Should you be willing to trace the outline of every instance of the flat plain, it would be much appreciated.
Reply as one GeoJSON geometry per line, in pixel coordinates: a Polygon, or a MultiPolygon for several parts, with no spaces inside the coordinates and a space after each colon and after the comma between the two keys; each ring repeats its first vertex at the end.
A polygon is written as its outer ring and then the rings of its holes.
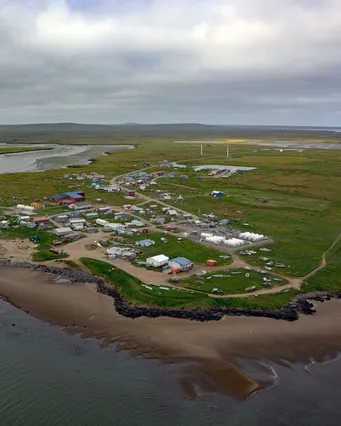
{"type": "MultiPolygon", "coordinates": [[[[210,297],[212,284],[200,288],[194,277],[186,279],[188,283],[184,286],[196,291],[180,291],[175,298],[167,291],[159,297],[151,296],[149,291],[142,287],[135,277],[127,277],[122,270],[108,276],[107,267],[97,259],[83,261],[93,273],[100,273],[121,286],[126,297],[136,303],[170,306],[254,306],[266,308],[278,307],[288,302],[297,294],[315,290],[341,290],[341,266],[340,262],[341,244],[337,239],[341,231],[341,201],[340,197],[341,177],[340,168],[341,150],[324,149],[280,150],[250,144],[254,141],[263,140],[269,142],[284,138],[283,130],[278,129],[266,130],[250,128],[236,129],[202,127],[202,131],[195,126],[162,128],[133,126],[114,128],[79,127],[71,125],[65,129],[44,129],[12,128],[0,129],[1,141],[18,144],[45,143],[133,144],[137,149],[129,151],[119,151],[114,154],[95,159],[91,164],[67,169],[68,173],[97,172],[105,175],[108,180],[138,170],[158,171],[163,160],[173,161],[187,165],[186,171],[177,171],[176,176],[171,178],[166,174],[156,180],[157,188],[172,194],[168,204],[197,216],[213,213],[221,219],[226,219],[239,231],[251,231],[268,236],[274,242],[267,246],[271,251],[266,254],[266,262],[273,262],[272,273],[283,275],[283,283],[298,282],[285,290],[272,293],[240,298],[210,297]],[[193,172],[192,165],[208,164],[255,167],[252,171],[238,173],[228,178],[209,176],[207,172],[193,172]],[[204,155],[200,155],[200,144],[187,143],[179,144],[173,142],[180,139],[187,140],[206,139],[210,137],[220,140],[219,144],[205,144],[204,155]],[[224,191],[224,197],[214,198],[209,195],[212,190],[224,191]],[[226,142],[230,144],[230,157],[226,158],[226,142]]],[[[67,191],[70,185],[69,180],[64,178],[65,169],[42,172],[5,174],[0,175],[1,196],[0,207],[3,211],[16,204],[38,201],[54,193],[67,191]]],[[[203,264],[208,256],[219,259],[217,250],[204,247],[196,252],[196,245],[190,241],[176,242],[175,237],[170,237],[169,256],[185,255],[189,257],[193,254],[198,264],[203,264]]],[[[299,142],[341,142],[336,135],[312,129],[303,131],[295,130],[286,134],[286,140],[293,139],[299,142]]],[[[258,249],[252,254],[242,251],[236,255],[255,269],[264,267],[264,261],[258,249]]],[[[122,208],[126,201],[121,193],[101,193],[102,203],[122,208]]],[[[156,189],[148,188],[133,204],[159,202],[156,189]]],[[[230,290],[224,286],[223,294],[227,295],[245,287],[246,283],[245,274],[241,274],[240,280],[234,277],[230,290]]],[[[11,230],[2,233],[4,238],[30,237],[34,231],[11,230]]],[[[86,191],[87,199],[95,203],[99,195],[94,188],[79,186],[86,191]]],[[[144,259],[149,255],[157,254],[161,247],[157,245],[145,251],[144,259]]],[[[41,213],[48,214],[57,213],[58,208],[50,205],[41,213]]],[[[46,249],[51,238],[45,235],[42,249],[46,249]]],[[[258,290],[260,284],[257,276],[252,271],[252,277],[258,290]]],[[[220,265],[229,264],[231,260],[225,259],[220,265]]],[[[36,256],[36,260],[44,260],[44,255],[36,256]]]]}

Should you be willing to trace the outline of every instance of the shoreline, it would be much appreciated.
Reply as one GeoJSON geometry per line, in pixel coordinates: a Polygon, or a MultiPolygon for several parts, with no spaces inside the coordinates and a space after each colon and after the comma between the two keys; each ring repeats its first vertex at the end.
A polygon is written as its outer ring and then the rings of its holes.
{"type": "Polygon", "coordinates": [[[341,299],[341,292],[333,291],[321,291],[299,295],[291,302],[278,309],[260,309],[227,307],[223,308],[172,308],[141,305],[137,305],[126,301],[119,291],[114,285],[109,283],[103,278],[90,273],[71,268],[55,266],[45,265],[24,260],[4,258],[0,258],[0,267],[5,266],[13,268],[31,269],[31,270],[63,277],[74,282],[83,283],[87,282],[96,284],[97,292],[108,296],[113,299],[116,311],[121,315],[130,318],[146,317],[151,318],[165,317],[202,322],[220,321],[226,316],[232,316],[261,317],[292,322],[298,320],[301,315],[312,315],[316,312],[314,305],[311,301],[318,302],[328,301],[332,299],[341,299]]]}
{"type": "Polygon", "coordinates": [[[169,364],[178,363],[183,371],[179,378],[180,386],[187,396],[194,397],[198,388],[211,392],[229,395],[239,399],[244,399],[253,393],[270,385],[269,380],[260,381],[248,376],[243,370],[243,360],[250,359],[261,362],[268,361],[278,363],[317,360],[324,361],[326,354],[334,357],[341,348],[341,329],[339,325],[341,317],[340,301],[334,300],[327,305],[318,302],[315,315],[302,316],[299,321],[279,321],[269,318],[238,316],[227,316],[220,321],[212,321],[200,322],[162,316],[157,319],[149,317],[129,317],[119,314],[115,309],[113,298],[98,291],[97,285],[100,279],[85,272],[45,266],[38,270],[3,265],[0,280],[0,293],[5,301],[27,313],[51,324],[60,327],[67,333],[79,335],[83,338],[96,338],[102,347],[114,344],[117,350],[127,350],[131,355],[154,359],[169,364]],[[59,279],[64,269],[63,278],[70,277],[70,273],[79,280],[70,282],[59,279]]]}
{"type": "Polygon", "coordinates": [[[41,147],[36,147],[36,149],[26,149],[23,147],[24,149],[21,151],[13,151],[1,152],[0,150],[0,156],[2,155],[6,155],[10,154],[12,155],[19,154],[17,155],[22,154],[32,153],[48,151],[54,149],[51,147],[45,147],[39,148],[41,147]]]}

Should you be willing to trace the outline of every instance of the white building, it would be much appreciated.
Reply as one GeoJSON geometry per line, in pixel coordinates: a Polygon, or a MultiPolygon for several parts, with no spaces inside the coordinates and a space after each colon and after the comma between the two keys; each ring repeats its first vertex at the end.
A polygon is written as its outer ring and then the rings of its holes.
{"type": "Polygon", "coordinates": [[[109,228],[113,231],[122,231],[126,229],[125,225],[118,223],[109,223],[109,222],[105,225],[108,229],[109,228]]]}
{"type": "Polygon", "coordinates": [[[96,219],[96,224],[100,226],[106,226],[110,223],[108,221],[101,219],[96,219]]]}
{"type": "Polygon", "coordinates": [[[92,204],[86,201],[81,201],[83,202],[79,202],[71,204],[69,206],[70,209],[78,211],[78,210],[89,209],[93,207],[92,204]]]}
{"type": "Polygon", "coordinates": [[[72,229],[76,231],[80,231],[84,230],[84,224],[82,223],[75,223],[71,225],[72,229]]]}
{"type": "Polygon", "coordinates": [[[72,229],[69,227],[65,227],[61,228],[57,228],[53,230],[53,233],[58,236],[62,236],[68,234],[72,232],[72,229]]]}
{"type": "Polygon", "coordinates": [[[149,266],[156,268],[161,267],[168,264],[169,259],[170,258],[162,254],[160,255],[155,256],[148,258],[147,259],[146,264],[149,266]]]}
{"type": "Polygon", "coordinates": [[[168,210],[166,212],[167,215],[172,216],[178,216],[179,214],[176,210],[172,209],[168,210]]]}
{"type": "Polygon", "coordinates": [[[73,218],[69,220],[69,224],[71,225],[76,224],[83,224],[83,226],[86,222],[86,220],[81,218],[73,218]]]}

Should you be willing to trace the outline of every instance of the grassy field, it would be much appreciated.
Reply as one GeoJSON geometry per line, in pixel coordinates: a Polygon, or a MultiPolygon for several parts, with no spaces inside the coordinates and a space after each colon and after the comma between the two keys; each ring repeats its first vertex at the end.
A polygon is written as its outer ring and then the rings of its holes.
{"type": "Polygon", "coordinates": [[[33,260],[38,262],[41,261],[48,261],[52,260],[63,259],[68,257],[68,254],[59,254],[55,253],[45,250],[39,250],[33,254],[32,258],[33,260]]]}
{"type": "Polygon", "coordinates": [[[6,154],[19,153],[26,152],[37,151],[48,150],[52,148],[44,147],[0,147],[0,155],[6,154]]]}
{"type": "MultiPolygon", "coordinates": [[[[10,130],[4,129],[4,137],[17,142],[30,142],[34,138],[38,141],[67,143],[72,133],[75,143],[129,143],[138,145],[137,150],[116,152],[112,155],[98,158],[94,163],[76,168],[76,172],[101,172],[108,178],[143,168],[146,160],[151,163],[151,170],[157,170],[161,160],[185,162],[189,165],[200,164],[224,164],[257,167],[255,170],[226,179],[205,177],[199,180],[190,170],[182,172],[189,175],[189,179],[158,178],[158,188],[185,196],[182,202],[171,201],[170,204],[195,214],[214,213],[220,217],[230,219],[237,228],[264,234],[276,240],[270,246],[272,251],[261,255],[258,249],[255,256],[245,256],[246,261],[263,268],[264,264],[259,258],[264,256],[287,265],[284,269],[273,269],[279,272],[296,276],[304,276],[319,265],[322,255],[331,245],[341,230],[341,200],[339,195],[341,184],[340,166],[341,162],[341,150],[306,150],[302,152],[292,152],[266,151],[261,148],[241,144],[231,145],[230,158],[224,158],[225,146],[213,145],[205,148],[205,155],[200,157],[200,148],[194,144],[172,144],[172,139],[199,139],[198,135],[177,131],[157,136],[155,127],[148,132],[138,134],[138,129],[130,129],[130,136],[119,136],[123,129],[98,133],[78,133],[74,131],[53,131],[47,138],[45,133],[22,131],[14,137],[10,130]],[[216,189],[224,190],[226,196],[218,199],[209,197],[207,193],[216,189]],[[260,203],[263,196],[269,199],[268,203],[260,203]]],[[[1,208],[21,203],[32,203],[54,193],[67,191],[74,182],[63,179],[64,169],[45,172],[6,174],[0,175],[1,197],[0,204],[1,208]]],[[[167,244],[160,243],[145,250],[143,258],[162,252],[171,257],[181,254],[198,263],[203,263],[208,258],[214,258],[210,249],[210,254],[187,243],[174,241],[167,237],[171,242],[167,244]]],[[[303,288],[333,288],[338,285],[338,278],[341,274],[341,267],[333,250],[328,256],[330,264],[315,276],[309,279],[303,288]]],[[[77,188],[85,191],[87,197],[91,202],[101,197],[106,205],[120,206],[127,203],[122,194],[107,194],[90,188],[90,181],[86,181],[77,188]]],[[[269,305],[278,304],[280,299],[287,300],[292,294],[286,292],[280,295],[270,295],[265,298],[247,298],[249,303],[269,305]]],[[[226,139],[259,139],[260,130],[245,130],[245,135],[241,136],[225,129],[219,137],[226,139]]],[[[24,229],[18,230],[2,230],[2,235],[9,238],[28,238],[38,232],[24,229]]],[[[293,132],[284,137],[282,130],[272,130],[261,139],[277,138],[283,140],[293,138],[293,132]]],[[[318,132],[311,134],[297,134],[296,140],[322,139],[318,132]]],[[[208,129],[202,131],[202,138],[208,138],[208,129]]],[[[193,303],[208,303],[206,298],[193,303]]],[[[156,192],[147,192],[153,197],[156,192]]]]}
{"type": "Polygon", "coordinates": [[[194,306],[204,306],[209,302],[207,296],[196,293],[191,293],[186,291],[174,290],[163,290],[156,287],[151,290],[142,286],[139,280],[124,271],[105,262],[89,258],[82,258],[81,261],[92,273],[102,276],[118,288],[127,301],[138,304],[171,307],[194,306]]]}
{"type": "Polygon", "coordinates": [[[218,265],[227,265],[231,263],[231,258],[226,259],[219,257],[224,254],[215,249],[209,248],[186,238],[182,238],[180,242],[177,237],[171,235],[167,235],[160,233],[151,233],[153,234],[141,235],[135,235],[131,237],[124,237],[131,242],[139,241],[145,239],[150,239],[156,242],[152,247],[137,247],[142,250],[143,254],[140,258],[142,260],[156,255],[163,254],[167,256],[171,259],[180,256],[188,257],[193,263],[204,265],[208,259],[216,260],[218,265]],[[162,237],[166,238],[168,242],[167,243],[161,242],[162,237]]]}
{"type": "Polygon", "coordinates": [[[134,303],[143,305],[169,307],[233,307],[254,308],[275,309],[280,307],[289,302],[298,293],[294,290],[288,291],[269,296],[265,295],[256,297],[244,298],[226,298],[214,299],[203,293],[192,293],[175,289],[166,291],[156,287],[151,290],[142,286],[139,280],[118,268],[113,267],[112,265],[105,262],[89,258],[81,258],[82,263],[94,274],[101,276],[118,288],[127,301],[134,303]]]}
{"type": "MultiPolygon", "coordinates": [[[[170,201],[173,205],[196,214],[213,212],[219,216],[234,221],[233,225],[243,231],[247,230],[263,234],[275,239],[275,243],[271,247],[273,251],[268,257],[286,265],[286,269],[276,271],[302,277],[318,266],[322,254],[331,245],[341,228],[341,203],[337,192],[341,182],[339,167],[341,156],[341,151],[312,150],[301,153],[283,153],[268,151],[264,152],[257,149],[238,156],[238,150],[232,158],[215,160],[214,163],[223,163],[254,166],[258,169],[226,179],[218,178],[207,178],[200,180],[191,177],[185,180],[187,188],[173,186],[177,179],[158,179],[159,188],[185,196],[182,202],[170,201]],[[219,198],[213,198],[206,195],[213,189],[223,190],[227,196],[219,198]],[[269,199],[268,203],[261,203],[263,196],[269,199]],[[245,227],[244,223],[251,225],[245,227]]],[[[246,259],[256,265],[263,266],[257,255],[246,259]]]]}
{"type": "Polygon", "coordinates": [[[37,245],[39,250],[45,250],[49,249],[52,244],[53,240],[57,239],[55,236],[48,232],[43,230],[31,229],[24,227],[20,227],[16,228],[0,229],[0,238],[5,239],[30,239],[36,236],[38,237],[38,241],[37,245]]]}
{"type": "MultiPolygon", "coordinates": [[[[188,288],[198,290],[206,293],[229,294],[236,294],[245,293],[245,288],[250,287],[256,287],[253,291],[265,289],[263,277],[269,279],[272,277],[267,274],[263,275],[252,270],[249,271],[244,269],[233,269],[229,270],[214,271],[214,273],[210,273],[200,277],[194,275],[188,278],[179,280],[178,285],[188,288]],[[211,291],[218,288],[218,292],[211,291]]],[[[284,285],[287,281],[283,279],[282,282],[272,281],[272,286],[284,285]]]]}
{"type": "Polygon", "coordinates": [[[327,254],[327,266],[319,271],[305,282],[302,287],[302,290],[306,292],[322,290],[339,291],[341,290],[341,241],[327,254]]]}
{"type": "Polygon", "coordinates": [[[232,142],[241,143],[246,141],[259,140],[271,140],[317,141],[320,143],[324,141],[339,142],[340,138],[339,133],[327,133],[315,128],[305,129],[293,127],[289,128],[262,126],[225,126],[205,125],[197,123],[171,124],[153,124],[143,125],[139,124],[107,125],[99,125],[68,123],[58,123],[56,124],[37,124],[8,126],[4,125],[0,126],[0,134],[2,142],[15,143],[53,143],[68,144],[71,139],[73,144],[97,144],[148,143],[157,143],[158,145],[176,140],[207,140],[218,139],[224,142],[232,142]]]}

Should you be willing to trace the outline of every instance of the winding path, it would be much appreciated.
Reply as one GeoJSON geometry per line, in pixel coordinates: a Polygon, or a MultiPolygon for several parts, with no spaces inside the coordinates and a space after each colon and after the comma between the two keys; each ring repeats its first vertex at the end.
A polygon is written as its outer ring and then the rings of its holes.
{"type": "MultiPolygon", "coordinates": [[[[217,295],[204,292],[210,297],[217,298],[224,298],[228,297],[239,298],[268,294],[273,294],[281,292],[286,289],[295,289],[299,290],[304,282],[327,265],[327,261],[326,257],[328,253],[337,243],[341,237],[341,232],[328,249],[323,253],[319,266],[303,277],[295,277],[284,275],[269,271],[268,274],[280,278],[286,279],[289,283],[284,285],[270,288],[266,288],[252,292],[244,293],[217,295]]],[[[139,268],[127,262],[117,259],[111,263],[130,273],[135,276],[147,284],[155,282],[174,288],[180,289],[186,291],[204,294],[201,291],[187,288],[169,282],[167,276],[160,273],[139,268]]],[[[242,259],[236,253],[232,253],[233,262],[229,265],[211,268],[210,271],[221,270],[222,268],[226,270],[240,268],[249,268],[253,270],[260,270],[259,266],[250,265],[242,259]]],[[[145,204],[149,202],[156,202],[170,208],[174,207],[164,202],[140,193],[135,193],[143,200],[139,205],[145,204]]],[[[116,184],[119,179],[123,177],[128,176],[131,172],[111,178],[111,184],[116,184]]],[[[184,278],[194,274],[194,270],[181,274],[184,278]]],[[[185,214],[189,212],[177,208],[177,210],[185,214]]],[[[127,191],[129,189],[120,186],[123,191],[127,191]]],[[[143,171],[150,168],[147,167],[138,171],[143,171]]],[[[193,219],[199,217],[192,214],[193,219]]],[[[195,269],[202,268],[196,265],[195,269]]]]}

